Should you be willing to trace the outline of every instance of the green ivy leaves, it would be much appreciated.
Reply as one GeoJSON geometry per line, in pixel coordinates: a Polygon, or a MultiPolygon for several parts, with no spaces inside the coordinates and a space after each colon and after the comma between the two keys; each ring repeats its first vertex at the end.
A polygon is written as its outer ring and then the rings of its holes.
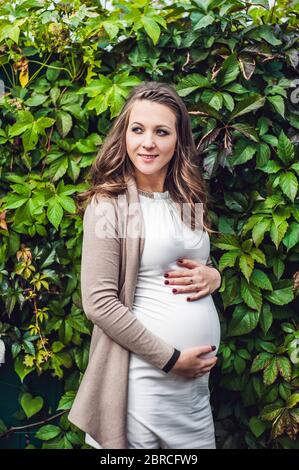
{"type": "Polygon", "coordinates": [[[5,204],[4,209],[17,209],[15,215],[15,225],[25,218],[30,217],[42,221],[44,215],[43,211],[46,206],[47,209],[46,214],[48,219],[57,231],[63,217],[64,211],[71,214],[76,214],[76,205],[74,200],[68,196],[76,192],[81,189],[71,185],[65,185],[62,179],[56,188],[52,185],[45,185],[33,180],[26,183],[25,179],[21,177],[11,175],[6,178],[19,182],[12,186],[12,193],[7,195],[4,199],[5,204]]]}
{"type": "Polygon", "coordinates": [[[254,330],[257,326],[259,321],[259,311],[250,310],[246,305],[240,305],[235,308],[232,317],[229,327],[228,334],[230,336],[236,336],[245,335],[249,333],[254,330]]]}
{"type": "Polygon", "coordinates": [[[65,416],[63,416],[60,426],[56,426],[51,424],[44,425],[36,432],[36,437],[44,441],[43,446],[44,449],[73,449],[74,445],[79,445],[83,443],[79,436],[75,432],[70,429],[70,425],[67,424],[65,416]]]}
{"type": "Polygon", "coordinates": [[[57,229],[60,224],[64,214],[64,210],[69,213],[74,214],[76,211],[76,206],[74,200],[67,196],[76,192],[76,188],[70,185],[64,186],[63,180],[61,180],[57,187],[56,194],[48,199],[47,204],[48,207],[47,212],[47,216],[52,225],[57,229]]]}
{"type": "Polygon", "coordinates": [[[9,132],[9,136],[12,137],[22,135],[22,140],[24,148],[27,151],[31,150],[35,148],[38,141],[39,135],[46,135],[45,129],[50,127],[54,124],[55,120],[50,118],[45,117],[41,117],[35,120],[33,115],[28,111],[20,111],[18,114],[18,121],[10,128],[9,132]]]}
{"type": "Polygon", "coordinates": [[[283,193],[294,203],[298,190],[298,165],[295,159],[294,145],[285,134],[282,130],[278,139],[277,154],[278,160],[269,160],[265,166],[260,168],[263,172],[276,176],[270,179],[274,188],[280,187],[283,193]]]}
{"type": "Polygon", "coordinates": [[[140,83],[140,79],[129,75],[129,72],[124,72],[115,76],[112,79],[99,73],[99,77],[97,80],[93,80],[85,87],[81,88],[78,93],[82,95],[86,93],[88,97],[92,98],[87,104],[87,109],[91,110],[95,109],[97,115],[101,114],[109,108],[110,110],[111,118],[115,117],[119,112],[131,88],[140,83]]]}
{"type": "MultiPolygon", "coordinates": [[[[298,186],[298,139],[299,119],[290,92],[298,61],[297,8],[277,2],[271,10],[266,0],[259,1],[253,8],[244,9],[244,2],[237,0],[188,2],[156,5],[145,0],[129,2],[121,0],[109,11],[99,7],[99,2],[63,4],[58,0],[50,12],[39,2],[19,0],[13,11],[7,2],[0,5],[0,65],[6,93],[0,97],[1,120],[0,141],[1,201],[0,285],[5,327],[0,321],[0,334],[10,338],[15,371],[26,388],[28,373],[34,382],[34,372],[50,371],[60,381],[67,380],[57,409],[65,411],[71,408],[81,376],[87,365],[91,325],[83,315],[79,287],[82,222],[76,210],[75,193],[87,188],[86,177],[99,147],[132,88],[144,80],[159,80],[173,85],[185,103],[191,118],[198,155],[215,200],[212,219],[220,235],[211,240],[224,281],[217,300],[223,328],[218,365],[223,369],[215,393],[221,395],[221,406],[215,408],[220,447],[271,447],[270,426],[276,439],[275,446],[289,446],[298,428],[298,400],[296,369],[298,362],[298,331],[292,277],[298,263],[299,221],[298,186]],[[46,362],[39,335],[30,335],[28,324],[35,328],[36,318],[44,319],[41,323],[51,355],[46,362]],[[36,315],[25,293],[34,286],[38,295],[36,315]],[[19,251],[32,253],[33,264],[16,261],[19,251]],[[226,422],[238,425],[235,433],[227,432],[226,422]]],[[[41,426],[36,436],[45,448],[72,448],[86,445],[81,433],[62,416],[58,423],[41,426]]],[[[29,393],[20,406],[28,417],[37,413],[41,404],[29,393]]]]}
{"type": "Polygon", "coordinates": [[[36,435],[37,438],[45,441],[50,440],[56,437],[61,433],[61,429],[57,426],[56,426],[49,424],[40,428],[36,435]]]}
{"type": "Polygon", "coordinates": [[[43,398],[38,396],[33,398],[33,396],[29,393],[24,393],[21,398],[20,402],[23,409],[27,417],[28,418],[29,418],[40,411],[42,409],[44,402],[43,398]]]}
{"type": "Polygon", "coordinates": [[[26,376],[34,370],[34,367],[26,367],[21,356],[19,355],[18,355],[15,360],[14,365],[14,369],[17,374],[22,382],[23,382],[26,376]]]}
{"type": "Polygon", "coordinates": [[[251,373],[255,373],[259,371],[263,370],[263,380],[265,385],[270,385],[274,383],[279,373],[288,383],[291,379],[291,364],[288,358],[281,356],[274,356],[269,353],[260,353],[254,360],[251,367],[251,373]]]}
{"type": "MultiPolygon", "coordinates": [[[[211,83],[208,78],[204,77],[203,75],[197,74],[190,74],[185,77],[183,77],[181,81],[177,84],[176,89],[177,93],[178,91],[179,96],[184,97],[197,90],[203,88],[207,88],[211,87],[211,83]]],[[[211,110],[207,106],[206,110],[207,109],[211,110]]]]}

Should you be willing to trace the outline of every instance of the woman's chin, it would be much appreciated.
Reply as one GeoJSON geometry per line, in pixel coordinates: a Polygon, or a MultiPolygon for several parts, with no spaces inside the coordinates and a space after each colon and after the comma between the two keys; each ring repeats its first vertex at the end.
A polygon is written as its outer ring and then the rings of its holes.
{"type": "Polygon", "coordinates": [[[137,171],[145,175],[152,175],[156,174],[159,170],[160,169],[154,168],[149,168],[146,166],[139,166],[135,168],[137,169],[137,171]]]}

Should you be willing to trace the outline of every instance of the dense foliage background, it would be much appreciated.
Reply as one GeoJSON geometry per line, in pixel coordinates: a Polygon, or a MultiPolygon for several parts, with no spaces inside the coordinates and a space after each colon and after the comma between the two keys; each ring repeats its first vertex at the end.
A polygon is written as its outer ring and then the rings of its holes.
{"type": "Polygon", "coordinates": [[[266,0],[251,2],[232,0],[151,1],[145,0],[113,1],[110,10],[100,1],[18,0],[13,3],[0,0],[0,238],[0,340],[6,344],[6,362],[0,369],[1,405],[10,401],[3,376],[9,368],[17,379],[17,398],[12,416],[3,409],[0,424],[1,446],[9,446],[17,425],[27,432],[24,447],[62,448],[85,447],[83,433],[68,422],[66,417],[87,364],[92,325],[82,311],[79,280],[82,233],[82,216],[78,208],[77,194],[88,187],[87,173],[99,147],[131,88],[143,80],[156,80],[174,84],[189,109],[198,151],[198,161],[214,197],[213,222],[220,235],[212,237],[212,259],[222,273],[222,287],[215,297],[222,325],[222,340],[218,364],[212,374],[212,402],[219,448],[299,448],[296,437],[299,427],[299,346],[298,307],[299,214],[298,186],[299,98],[298,62],[299,30],[299,6],[290,1],[277,1],[271,9],[266,0]],[[45,376],[48,384],[56,382],[57,401],[53,401],[38,388],[45,376]]]}

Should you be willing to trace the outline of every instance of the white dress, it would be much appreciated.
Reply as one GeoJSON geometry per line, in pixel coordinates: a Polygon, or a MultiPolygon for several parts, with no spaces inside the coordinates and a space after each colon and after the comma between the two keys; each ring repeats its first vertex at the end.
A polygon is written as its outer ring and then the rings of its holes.
{"type": "MultiPolygon", "coordinates": [[[[182,224],[179,214],[167,191],[161,193],[155,191],[153,199],[139,194],[145,226],[145,243],[140,265],[132,311],[150,330],[181,351],[187,348],[203,345],[215,345],[217,349],[207,357],[216,355],[220,340],[220,327],[218,315],[211,294],[192,302],[186,302],[187,294],[173,294],[172,289],[179,286],[164,285],[164,272],[175,270],[189,270],[178,265],[177,261],[180,257],[193,259],[206,264],[210,253],[210,241],[208,233],[201,230],[193,231],[182,224]]],[[[134,353],[130,353],[129,371],[128,412],[127,431],[129,448],[169,448],[173,449],[184,448],[215,448],[214,425],[210,405],[209,374],[193,379],[186,379],[170,372],[166,373],[143,360],[134,353]]]]}
{"type": "MultiPolygon", "coordinates": [[[[216,351],[209,353],[207,357],[216,355],[220,341],[220,327],[218,315],[211,294],[192,302],[186,302],[187,294],[173,294],[172,289],[179,286],[164,285],[164,272],[175,270],[179,271],[188,269],[178,266],[177,261],[180,257],[193,259],[206,264],[210,253],[210,241],[208,233],[200,230],[194,232],[183,224],[168,191],[152,193],[153,199],[139,193],[140,202],[145,226],[145,241],[139,269],[132,311],[146,327],[180,351],[189,348],[202,345],[216,345],[216,351]]],[[[129,358],[128,403],[127,426],[128,448],[138,448],[149,449],[153,448],[188,449],[215,448],[214,424],[210,406],[209,373],[195,379],[189,379],[158,369],[131,352],[129,358]]],[[[85,442],[97,448],[102,448],[87,434],[85,442]]]]}

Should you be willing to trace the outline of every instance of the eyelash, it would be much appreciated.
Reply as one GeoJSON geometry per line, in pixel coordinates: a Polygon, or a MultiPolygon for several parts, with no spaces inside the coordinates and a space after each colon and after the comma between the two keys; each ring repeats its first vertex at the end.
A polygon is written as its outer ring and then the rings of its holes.
{"type": "MultiPolygon", "coordinates": [[[[158,129],[158,131],[160,131],[164,133],[164,135],[168,135],[168,132],[165,131],[161,129],[158,129]]],[[[132,128],[132,130],[133,132],[138,129],[142,129],[139,127],[134,127],[136,128],[132,128]]]]}

